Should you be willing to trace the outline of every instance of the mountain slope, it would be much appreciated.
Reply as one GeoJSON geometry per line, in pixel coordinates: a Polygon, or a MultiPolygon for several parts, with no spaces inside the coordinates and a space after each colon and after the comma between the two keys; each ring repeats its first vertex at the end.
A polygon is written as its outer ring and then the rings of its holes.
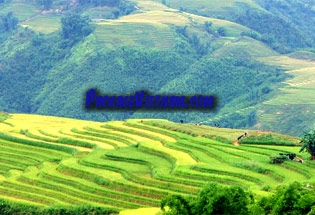
{"type": "Polygon", "coordinates": [[[102,121],[135,117],[156,117],[213,124],[219,124],[224,127],[257,128],[298,135],[311,126],[314,109],[313,96],[304,92],[312,92],[313,64],[307,59],[293,59],[296,55],[279,54],[297,50],[312,51],[312,37],[305,43],[301,41],[313,28],[307,29],[309,20],[304,19],[294,22],[299,14],[305,16],[312,14],[311,3],[302,11],[304,6],[293,1],[286,1],[287,7],[291,5],[300,6],[295,11],[287,12],[282,5],[273,9],[273,2],[265,3],[258,1],[198,1],[195,5],[188,1],[136,1],[132,2],[120,1],[120,5],[110,6],[96,6],[89,4],[82,5],[78,2],[55,1],[50,10],[43,10],[43,6],[23,1],[0,3],[1,15],[11,11],[19,18],[19,29],[15,32],[2,33],[0,69],[1,94],[0,92],[1,110],[12,112],[38,113],[102,121]],[[114,111],[88,111],[84,110],[85,92],[91,88],[97,88],[104,94],[125,94],[144,89],[152,93],[214,94],[219,96],[218,108],[214,110],[172,112],[114,111]],[[60,21],[68,13],[78,11],[83,15],[89,15],[94,31],[80,41],[73,43],[62,37],[62,25],[60,21]],[[295,65],[294,69],[288,68],[288,64],[295,65]],[[247,15],[253,19],[244,19],[247,15]]]}

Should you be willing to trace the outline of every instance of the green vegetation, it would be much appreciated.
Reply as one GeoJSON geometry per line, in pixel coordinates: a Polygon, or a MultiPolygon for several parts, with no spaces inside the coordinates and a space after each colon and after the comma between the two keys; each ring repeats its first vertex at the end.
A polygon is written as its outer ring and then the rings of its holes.
{"type": "Polygon", "coordinates": [[[294,146],[301,145],[295,141],[297,140],[295,140],[289,137],[285,138],[284,136],[279,136],[275,134],[260,134],[258,135],[253,135],[241,140],[240,139],[240,143],[245,144],[255,144],[274,145],[279,145],[294,146]]]}
{"type": "Polygon", "coordinates": [[[0,113],[0,122],[3,122],[11,116],[7,113],[0,113]]]}
{"type": "Polygon", "coordinates": [[[298,136],[312,124],[308,120],[314,112],[312,94],[314,79],[312,71],[314,63],[307,61],[313,59],[314,46],[312,19],[314,12],[311,4],[292,1],[285,3],[247,0],[235,1],[200,1],[194,4],[188,1],[136,1],[107,1],[81,0],[74,4],[66,1],[37,0],[32,2],[24,1],[5,1],[0,4],[1,13],[0,36],[1,53],[0,62],[0,83],[4,90],[0,97],[1,111],[47,114],[102,121],[117,119],[152,117],[165,118],[175,121],[182,120],[193,123],[202,122],[208,125],[218,124],[222,127],[233,128],[270,130],[298,136]],[[217,108],[213,110],[203,110],[170,112],[160,111],[153,113],[149,111],[111,111],[104,113],[93,111],[86,111],[83,107],[85,92],[92,87],[97,88],[104,94],[128,94],[143,89],[153,94],[201,94],[216,95],[218,99],[217,108]],[[296,118],[295,109],[300,110],[300,117],[296,118]]]}
{"type": "Polygon", "coordinates": [[[304,135],[302,139],[301,138],[301,143],[303,144],[299,152],[302,152],[306,150],[311,156],[311,159],[314,160],[315,160],[315,131],[313,130],[312,130],[308,132],[304,132],[304,135]]]}
{"type": "Polygon", "coordinates": [[[37,17],[35,18],[37,19],[29,19],[23,22],[23,27],[32,29],[33,30],[40,33],[47,34],[52,33],[59,29],[60,27],[60,23],[61,21],[60,16],[53,14],[44,14],[37,17]],[[46,25],[47,22],[49,22],[49,26],[46,25]]]}
{"type": "Polygon", "coordinates": [[[0,145],[0,214],[116,214],[123,211],[127,214],[129,209],[144,209],[144,214],[160,212],[159,207],[167,214],[199,214],[200,210],[208,214],[224,213],[255,214],[314,214],[314,132],[305,133],[301,140],[297,137],[310,127],[315,112],[314,93],[314,59],[315,47],[314,6],[312,1],[208,0],[193,1],[189,0],[118,0],[80,0],[75,2],[62,0],[10,1],[0,0],[0,111],[0,145]],[[157,111],[127,110],[93,111],[84,109],[85,93],[89,88],[96,88],[104,95],[122,95],[144,90],[152,94],[215,95],[218,99],[216,108],[211,110],[157,111]],[[295,153],[301,162],[289,159],[282,163],[270,163],[270,159],[280,154],[295,153]],[[35,115],[9,114],[4,112],[32,113],[94,120],[98,122],[35,115]],[[274,131],[294,135],[295,137],[269,132],[274,131]],[[307,149],[311,157],[301,153],[307,149]],[[238,139],[245,131],[248,135],[238,139]]]}
{"type": "Polygon", "coordinates": [[[273,49],[280,53],[288,53],[296,50],[299,48],[303,48],[314,47],[314,37],[309,33],[315,30],[312,26],[311,30],[307,26],[311,25],[313,19],[306,18],[314,16],[314,12],[312,9],[312,5],[307,3],[307,1],[302,2],[298,1],[256,1],[246,0],[238,1],[232,0],[223,2],[215,1],[208,2],[204,0],[194,4],[186,0],[184,1],[179,1],[169,0],[169,6],[183,11],[207,17],[214,17],[227,20],[238,23],[251,29],[251,31],[244,32],[244,35],[249,36],[266,44],[273,49]]]}
{"type": "Polygon", "coordinates": [[[11,2],[5,0],[5,2],[1,3],[0,1],[1,14],[5,14],[11,12],[17,17],[19,21],[23,21],[30,17],[31,17],[37,14],[38,12],[38,11],[35,5],[30,3],[30,2],[25,1],[11,2]]]}
{"type": "Polygon", "coordinates": [[[13,14],[13,12],[8,12],[6,16],[2,15],[0,17],[0,33],[6,32],[10,32],[17,29],[18,20],[13,14]]]}
{"type": "Polygon", "coordinates": [[[70,46],[79,41],[83,38],[89,35],[93,30],[91,26],[89,24],[89,17],[81,17],[80,15],[76,14],[71,14],[61,19],[62,29],[62,35],[64,39],[69,40],[71,41],[70,46]]]}
{"type": "Polygon", "coordinates": [[[20,214],[45,215],[66,214],[70,215],[81,214],[88,214],[92,212],[96,215],[103,215],[120,214],[117,210],[91,206],[87,205],[88,206],[66,207],[52,207],[43,209],[39,209],[39,208],[35,206],[18,203],[13,203],[9,201],[5,200],[0,200],[1,207],[0,208],[0,213],[4,215],[15,214],[20,214]]]}
{"type": "Polygon", "coordinates": [[[161,208],[165,215],[176,215],[183,214],[188,215],[192,214],[196,215],[201,214],[243,214],[241,215],[255,214],[313,214],[315,209],[314,207],[315,201],[314,194],[314,189],[307,187],[306,189],[301,183],[295,182],[286,186],[279,186],[276,190],[276,192],[268,197],[264,197],[256,201],[251,193],[245,191],[241,188],[236,186],[228,187],[219,186],[217,183],[209,183],[199,194],[197,198],[193,199],[188,199],[178,195],[173,195],[163,199],[161,203],[161,208]]]}
{"type": "MultiPolygon", "coordinates": [[[[254,214],[258,211],[270,212],[288,210],[282,208],[271,199],[276,188],[280,185],[287,185],[298,180],[313,193],[314,180],[313,171],[315,166],[313,162],[303,155],[298,153],[300,146],[289,146],[278,144],[284,141],[295,144],[299,142],[297,138],[273,133],[265,133],[259,136],[259,131],[248,131],[248,136],[242,139],[250,141],[250,137],[257,137],[254,143],[235,145],[237,138],[245,132],[243,130],[219,128],[202,125],[175,123],[167,120],[147,119],[130,119],[126,121],[112,121],[104,123],[35,115],[11,114],[3,121],[12,125],[1,123],[2,132],[0,136],[0,198],[3,203],[0,208],[5,215],[9,210],[35,214],[56,214],[66,211],[70,214],[93,211],[97,214],[116,213],[130,209],[153,207],[157,209],[162,203],[167,214],[195,214],[203,207],[209,214],[233,211],[240,211],[245,214],[254,214]],[[281,153],[295,153],[305,162],[301,163],[289,160],[281,164],[270,164],[269,157],[281,153]],[[174,208],[182,204],[187,205],[176,212],[174,208]],[[202,190],[210,181],[214,183],[208,189],[202,190]],[[224,202],[223,207],[216,207],[218,201],[224,202]],[[233,204],[236,198],[244,203],[233,204]],[[212,205],[204,205],[207,200],[212,205]],[[269,144],[263,146],[265,140],[269,144]]],[[[311,197],[309,201],[292,203],[295,211],[309,211],[313,201],[311,197]]],[[[299,195],[303,200],[314,194],[305,191],[299,195]]],[[[282,188],[280,195],[287,196],[282,188]]],[[[301,190],[302,184],[296,189],[301,190]]]]}
{"type": "Polygon", "coordinates": [[[72,149],[67,147],[50,144],[48,144],[44,142],[33,141],[26,139],[24,139],[8,135],[4,133],[0,133],[0,135],[1,139],[8,140],[8,141],[17,142],[21,144],[24,144],[39,147],[48,148],[63,151],[68,153],[72,153],[76,151],[72,149]]]}

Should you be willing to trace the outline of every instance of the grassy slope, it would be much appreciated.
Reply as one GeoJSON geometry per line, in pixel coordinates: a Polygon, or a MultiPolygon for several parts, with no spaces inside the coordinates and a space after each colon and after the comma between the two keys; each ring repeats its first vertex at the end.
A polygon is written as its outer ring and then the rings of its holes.
{"type": "MultiPolygon", "coordinates": [[[[242,1],[232,0],[223,1],[217,0],[213,0],[209,1],[205,0],[201,0],[196,2],[192,2],[188,0],[180,0],[182,1],[174,0],[167,0],[165,5],[168,5],[173,8],[179,8],[181,7],[185,9],[192,10],[201,10],[210,12],[215,13],[222,14],[230,12],[231,8],[233,8],[233,10],[238,9],[242,9],[245,5],[250,7],[255,8],[262,10],[263,10],[259,5],[252,0],[240,0],[242,1]]],[[[159,0],[154,0],[155,2],[159,2],[159,0]]]]}
{"type": "Polygon", "coordinates": [[[17,16],[20,21],[24,21],[31,17],[32,17],[39,13],[40,11],[32,4],[27,3],[22,1],[20,2],[12,1],[11,3],[7,3],[3,5],[1,5],[1,13],[6,13],[11,11],[17,16]]]}
{"type": "Polygon", "coordinates": [[[279,96],[265,103],[270,104],[276,104],[280,105],[289,104],[306,104],[304,103],[314,104],[313,98],[312,94],[314,89],[313,84],[315,80],[315,76],[313,72],[315,68],[315,63],[310,61],[306,61],[298,59],[294,59],[284,56],[278,57],[268,57],[260,59],[264,62],[274,65],[279,65],[285,68],[289,74],[293,74],[294,78],[287,80],[285,88],[281,89],[283,92],[279,96]],[[300,99],[294,99],[298,97],[300,99]]]}
{"type": "MultiPolygon", "coordinates": [[[[293,75],[293,78],[286,81],[285,86],[279,89],[277,96],[265,102],[259,106],[260,111],[259,120],[260,124],[255,127],[259,128],[278,131],[277,127],[280,121],[285,124],[297,126],[302,130],[303,128],[312,126],[313,121],[305,120],[303,119],[312,119],[315,113],[314,92],[315,89],[313,85],[315,78],[314,70],[315,68],[315,63],[311,61],[292,58],[285,56],[276,56],[272,57],[258,58],[262,61],[272,65],[278,65],[285,69],[287,73],[293,75]]],[[[282,132],[286,132],[287,127],[282,127],[282,132]]]]}
{"type": "MultiPolygon", "coordinates": [[[[143,9],[138,13],[123,17],[117,20],[109,21],[103,21],[96,23],[96,28],[95,35],[98,42],[106,46],[115,47],[122,45],[127,45],[145,47],[155,47],[159,49],[169,49],[175,44],[175,37],[172,29],[172,25],[181,26],[191,26],[194,30],[194,25],[198,25],[202,26],[206,21],[212,22],[216,28],[225,27],[226,29],[227,36],[232,37],[238,37],[242,31],[246,31],[248,29],[240,25],[220,19],[208,18],[187,13],[165,7],[161,4],[159,9],[152,9],[147,5],[143,5],[143,9]]],[[[140,8],[143,2],[139,2],[140,8]]]]}
{"type": "MultiPolygon", "coordinates": [[[[313,59],[310,54],[306,55],[307,53],[302,56],[298,53],[287,56],[281,56],[263,44],[251,38],[246,38],[232,37],[232,39],[223,42],[221,47],[220,47],[212,53],[212,57],[231,56],[231,57],[246,53],[249,56],[271,65],[279,66],[295,77],[285,82],[286,86],[278,90],[275,97],[261,105],[251,108],[258,110],[257,117],[258,122],[253,128],[263,129],[289,133],[293,134],[288,127],[283,126],[279,126],[279,121],[289,124],[295,124],[301,130],[311,126],[313,122],[301,119],[308,119],[315,113],[314,98],[313,93],[314,89],[312,85],[314,83],[315,77],[313,72],[315,64],[308,61],[313,59]],[[296,113],[297,108],[304,113],[300,115],[301,121],[297,120],[296,113]]],[[[201,10],[203,9],[214,13],[218,12],[223,13],[229,11],[231,7],[242,9],[242,7],[234,1],[221,2],[215,1],[198,1],[198,3],[191,4],[189,1],[178,1],[168,0],[167,5],[173,8],[187,8],[192,10],[196,9],[201,10]]],[[[251,1],[240,1],[247,4],[251,7],[263,10],[260,6],[251,1]]],[[[219,114],[215,119],[204,120],[210,123],[219,119],[225,116],[219,114]]],[[[237,110],[241,114],[249,108],[237,110]]],[[[214,19],[210,20],[215,24],[219,24],[214,19]]],[[[138,1],[141,5],[142,1],[138,1]]],[[[226,25],[219,23],[225,27],[226,25]]]]}
{"type": "MultiPolygon", "coordinates": [[[[268,101],[254,107],[248,108],[258,110],[257,115],[257,123],[253,128],[263,129],[294,134],[290,129],[289,125],[293,125],[297,127],[301,130],[311,127],[313,122],[306,120],[313,117],[315,112],[314,99],[313,93],[314,89],[312,85],[315,79],[314,70],[314,63],[312,62],[314,58],[312,53],[300,52],[293,53],[288,56],[281,56],[264,45],[250,38],[236,38],[235,41],[231,40],[223,43],[221,47],[212,53],[213,57],[230,56],[237,56],[243,54],[271,65],[279,66],[284,69],[287,73],[293,75],[293,78],[285,82],[286,86],[278,90],[275,97],[268,101]],[[297,112],[299,112],[300,116],[296,116],[297,112]],[[289,126],[282,126],[284,124],[289,126]],[[278,124],[282,121],[281,125],[278,124]]],[[[191,11],[196,10],[217,16],[228,16],[229,12],[238,10],[243,11],[248,7],[255,8],[262,11],[266,11],[256,3],[250,0],[246,1],[233,1],[235,0],[226,1],[200,1],[192,3],[188,1],[167,0],[165,4],[173,8],[183,8],[191,11]]],[[[218,114],[216,118],[203,121],[211,123],[226,116],[218,114]]],[[[240,113],[247,111],[247,108],[236,111],[240,113]]]]}
{"type": "MultiPolygon", "coordinates": [[[[0,157],[6,159],[0,159],[0,187],[1,193],[0,197],[29,204],[35,204],[43,206],[56,205],[78,205],[86,201],[90,204],[116,208],[121,210],[128,209],[121,214],[154,214],[158,212],[159,199],[170,193],[178,193],[186,195],[195,195],[209,180],[228,185],[239,185],[252,190],[258,196],[269,194],[262,189],[268,186],[272,187],[298,180],[303,183],[314,183],[313,171],[315,166],[308,158],[308,154],[298,154],[299,146],[286,146],[243,144],[239,146],[234,145],[238,136],[244,133],[244,130],[219,128],[189,124],[179,124],[164,120],[141,119],[135,119],[123,121],[115,121],[104,123],[48,116],[20,114],[3,115],[4,121],[0,123],[2,133],[20,138],[15,142],[0,136],[0,157]],[[294,153],[305,160],[304,164],[288,161],[281,165],[274,165],[269,163],[269,156],[276,156],[279,152],[294,153]],[[28,145],[24,140],[34,141],[54,145],[60,145],[74,148],[78,151],[72,154],[49,148],[28,145]],[[91,150],[73,145],[78,136],[82,142],[92,142],[97,145],[91,150]],[[61,136],[67,136],[67,141],[61,144],[55,140],[61,136]],[[128,210],[142,207],[146,209],[139,210],[128,210]]],[[[251,130],[247,130],[249,136],[253,137],[270,134],[275,142],[298,143],[298,138],[278,134],[251,130]]]]}

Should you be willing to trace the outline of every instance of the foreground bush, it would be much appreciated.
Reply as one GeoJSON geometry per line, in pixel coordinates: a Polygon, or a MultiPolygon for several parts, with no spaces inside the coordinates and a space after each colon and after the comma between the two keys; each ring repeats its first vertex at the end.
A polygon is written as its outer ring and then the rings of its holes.
{"type": "Polygon", "coordinates": [[[250,193],[246,192],[241,188],[236,186],[228,187],[222,186],[216,183],[211,183],[203,189],[199,194],[199,196],[195,199],[181,197],[177,195],[173,195],[163,199],[161,203],[161,208],[165,215],[194,215],[227,214],[237,214],[242,215],[249,214],[248,205],[253,202],[253,197],[250,193]]]}
{"type": "Polygon", "coordinates": [[[108,215],[119,214],[119,211],[115,209],[112,209],[100,207],[85,205],[87,206],[65,207],[57,207],[41,208],[34,206],[29,205],[20,203],[14,203],[4,200],[0,200],[0,214],[3,215],[78,215],[76,214],[85,215],[91,215],[89,214],[98,215],[108,215]]]}
{"type": "Polygon", "coordinates": [[[315,214],[315,190],[312,188],[303,186],[301,183],[295,182],[287,186],[282,186],[278,187],[277,192],[273,195],[269,197],[265,197],[260,200],[257,205],[262,208],[265,214],[279,214],[294,215],[298,215],[309,214],[307,215],[315,214]]]}
{"type": "Polygon", "coordinates": [[[229,215],[255,215],[259,214],[264,215],[276,215],[280,214],[287,215],[315,215],[315,190],[311,185],[303,186],[300,182],[295,182],[286,186],[279,186],[276,190],[276,192],[268,197],[264,197],[257,201],[255,201],[252,194],[243,190],[242,188],[236,186],[226,187],[215,183],[211,183],[202,190],[196,198],[189,198],[176,195],[171,195],[161,200],[161,208],[164,214],[165,215],[217,215],[222,214],[229,215]]]}

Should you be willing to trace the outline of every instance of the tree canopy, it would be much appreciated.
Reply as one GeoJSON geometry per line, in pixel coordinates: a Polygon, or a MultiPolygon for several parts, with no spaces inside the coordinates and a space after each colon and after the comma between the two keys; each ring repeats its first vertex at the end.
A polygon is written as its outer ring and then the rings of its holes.
{"type": "Polygon", "coordinates": [[[76,42],[90,34],[93,30],[92,26],[90,26],[89,21],[89,17],[87,16],[81,16],[78,14],[71,14],[61,19],[62,29],[62,35],[64,39],[68,39],[75,43],[76,42]]]}
{"type": "Polygon", "coordinates": [[[161,200],[161,208],[165,215],[192,215],[231,214],[245,215],[268,214],[277,214],[296,215],[300,214],[315,215],[315,191],[311,185],[306,186],[298,182],[294,182],[288,185],[282,185],[276,188],[275,193],[269,196],[266,196],[256,200],[252,194],[244,190],[243,188],[236,186],[227,187],[216,183],[209,183],[199,194],[196,198],[189,198],[176,195],[171,195],[161,200]]]}
{"type": "Polygon", "coordinates": [[[18,19],[18,18],[14,16],[13,12],[9,11],[6,15],[0,15],[0,33],[6,32],[10,32],[16,29],[17,29],[18,19]]]}
{"type": "Polygon", "coordinates": [[[308,132],[304,132],[304,135],[300,142],[301,143],[303,143],[302,148],[301,146],[300,152],[307,151],[309,153],[310,153],[312,161],[313,160],[315,160],[315,131],[313,130],[312,130],[308,132]]]}
{"type": "Polygon", "coordinates": [[[199,194],[199,195],[196,199],[192,199],[186,198],[176,195],[169,196],[161,201],[161,208],[165,213],[167,215],[188,215],[192,214],[196,215],[225,214],[234,214],[236,213],[242,215],[249,214],[248,206],[252,201],[252,196],[250,193],[246,192],[240,187],[235,186],[229,187],[222,186],[216,183],[209,183],[199,194]],[[170,209],[166,210],[166,205],[170,209]]]}

